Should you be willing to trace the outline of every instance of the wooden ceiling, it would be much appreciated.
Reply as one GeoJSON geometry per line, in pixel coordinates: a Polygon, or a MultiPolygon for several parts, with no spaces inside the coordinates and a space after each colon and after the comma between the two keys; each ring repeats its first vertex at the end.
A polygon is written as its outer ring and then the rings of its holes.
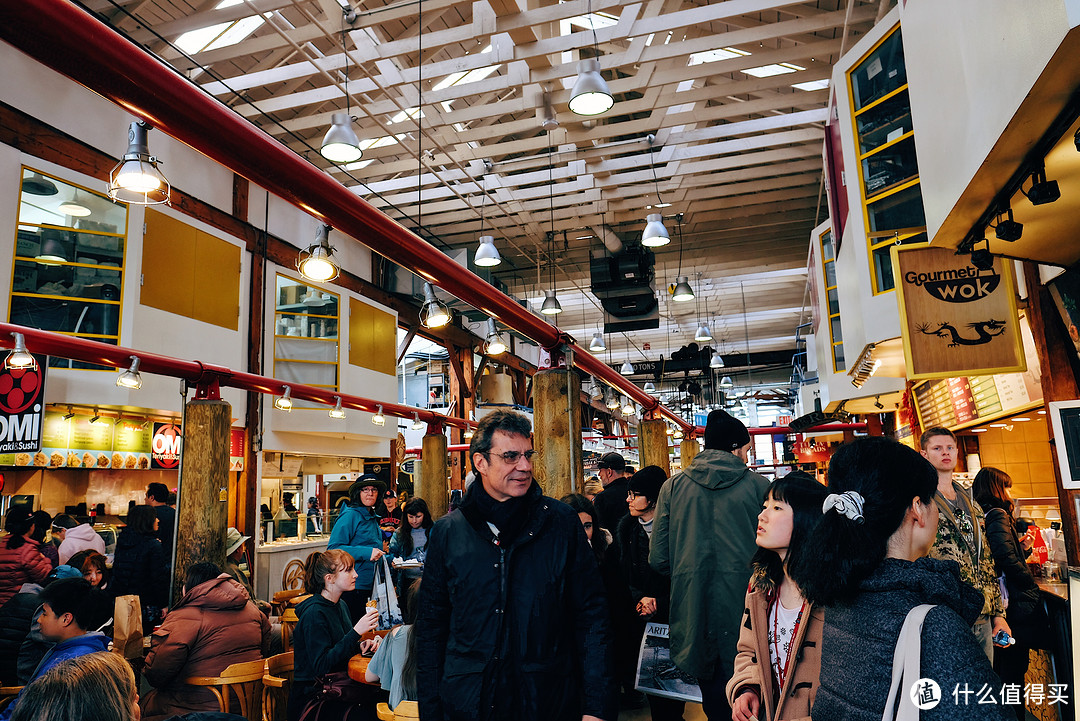
{"type": "Polygon", "coordinates": [[[707,321],[724,354],[794,350],[796,327],[807,318],[806,267],[809,232],[826,217],[821,159],[829,80],[834,61],[889,10],[894,0],[749,0],[547,1],[375,0],[89,0],[86,5],[185,73],[222,102],[327,171],[372,204],[448,251],[475,247],[480,234],[492,234],[504,260],[493,273],[517,297],[534,294],[540,265],[540,287],[550,288],[552,273],[563,309],[557,324],[585,343],[604,320],[599,303],[589,290],[589,255],[607,252],[602,240],[637,243],[648,213],[662,212],[673,243],[655,250],[661,328],[608,338],[614,362],[664,356],[691,341],[698,322],[707,321]],[[616,102],[612,109],[592,119],[575,116],[567,106],[579,59],[596,54],[616,102]],[[333,113],[345,111],[346,68],[350,109],[360,141],[379,141],[347,170],[335,167],[316,152],[333,113]],[[689,275],[699,302],[673,303],[666,289],[678,275],[689,275]],[[543,93],[547,92],[559,127],[544,131],[543,93]],[[184,34],[218,26],[196,43],[184,34]],[[230,44],[229,32],[244,38],[230,44]]]}

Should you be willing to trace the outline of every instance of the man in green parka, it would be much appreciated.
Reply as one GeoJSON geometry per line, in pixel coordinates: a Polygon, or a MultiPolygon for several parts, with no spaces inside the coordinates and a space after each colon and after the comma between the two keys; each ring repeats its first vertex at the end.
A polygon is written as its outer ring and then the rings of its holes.
{"type": "Polygon", "coordinates": [[[746,467],[752,442],[744,424],[721,409],[709,413],[704,436],[704,450],[696,456],[690,466],[664,483],[658,498],[649,557],[650,566],[671,578],[670,641],[672,660],[681,670],[697,678],[702,691],[703,709],[710,721],[728,721],[732,714],[725,695],[725,685],[731,675],[750,570],[750,560],[755,551],[757,520],[769,481],[746,467]]]}

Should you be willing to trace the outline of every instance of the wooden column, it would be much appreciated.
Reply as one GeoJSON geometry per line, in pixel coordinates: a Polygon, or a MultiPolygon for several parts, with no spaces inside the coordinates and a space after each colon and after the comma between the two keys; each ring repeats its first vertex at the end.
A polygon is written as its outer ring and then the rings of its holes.
{"type": "Polygon", "coordinates": [[[539,371],[533,376],[534,420],[534,448],[537,452],[533,467],[534,476],[547,495],[557,499],[569,493],[581,493],[584,481],[580,397],[580,379],[576,371],[559,368],[539,371]]]}
{"type": "Polygon", "coordinates": [[[186,406],[176,520],[177,533],[173,569],[172,604],[181,599],[184,576],[188,567],[198,562],[213,562],[223,568],[226,560],[225,545],[229,459],[229,431],[231,423],[231,406],[222,400],[191,400],[186,406]]]}
{"type": "Polygon", "coordinates": [[[670,476],[670,463],[667,431],[667,423],[662,420],[643,420],[639,425],[639,436],[638,440],[640,464],[642,468],[651,465],[655,465],[663,469],[666,475],[670,476]]]}
{"type": "Polygon", "coordinates": [[[681,467],[684,471],[689,466],[700,450],[700,445],[696,439],[684,438],[680,444],[680,453],[681,467]]]}
{"type": "Polygon", "coordinates": [[[423,437],[420,474],[415,491],[415,496],[425,499],[434,520],[448,513],[449,499],[449,490],[447,480],[447,438],[441,431],[437,433],[429,432],[423,437]]]}

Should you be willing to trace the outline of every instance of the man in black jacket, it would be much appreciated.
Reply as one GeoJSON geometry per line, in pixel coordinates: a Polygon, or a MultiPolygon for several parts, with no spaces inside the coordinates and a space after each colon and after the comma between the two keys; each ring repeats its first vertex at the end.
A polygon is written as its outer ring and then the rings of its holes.
{"type": "Polygon", "coordinates": [[[459,509],[440,519],[430,531],[416,625],[418,662],[417,681],[421,717],[428,721],[585,721],[614,719],[617,707],[607,609],[599,574],[580,520],[570,507],[544,496],[532,476],[530,425],[526,417],[510,411],[496,411],[482,420],[470,445],[470,458],[481,482],[471,484],[459,509]]]}
{"type": "Polygon", "coordinates": [[[603,456],[598,463],[598,474],[605,489],[595,497],[594,502],[602,526],[614,535],[620,520],[628,515],[627,494],[630,474],[625,473],[627,468],[624,457],[620,454],[615,452],[609,452],[603,456]]]}

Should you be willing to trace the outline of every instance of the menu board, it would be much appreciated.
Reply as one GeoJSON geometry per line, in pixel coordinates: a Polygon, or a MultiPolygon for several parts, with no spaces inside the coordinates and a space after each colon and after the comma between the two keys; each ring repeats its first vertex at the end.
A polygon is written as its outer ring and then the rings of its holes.
{"type": "Polygon", "coordinates": [[[59,412],[45,412],[43,419],[41,452],[32,457],[28,463],[19,463],[20,458],[13,454],[0,455],[0,466],[13,466],[24,465],[53,468],[82,468],[144,470],[150,468],[151,436],[150,424],[139,418],[118,419],[104,416],[94,421],[90,417],[79,415],[69,417],[59,412]]]}
{"type": "Polygon", "coordinates": [[[1041,399],[1041,395],[1033,397],[1029,383],[1023,372],[985,376],[959,377],[923,382],[914,388],[915,401],[921,425],[924,429],[938,426],[950,428],[1001,415],[1021,408],[1041,399]]]}

